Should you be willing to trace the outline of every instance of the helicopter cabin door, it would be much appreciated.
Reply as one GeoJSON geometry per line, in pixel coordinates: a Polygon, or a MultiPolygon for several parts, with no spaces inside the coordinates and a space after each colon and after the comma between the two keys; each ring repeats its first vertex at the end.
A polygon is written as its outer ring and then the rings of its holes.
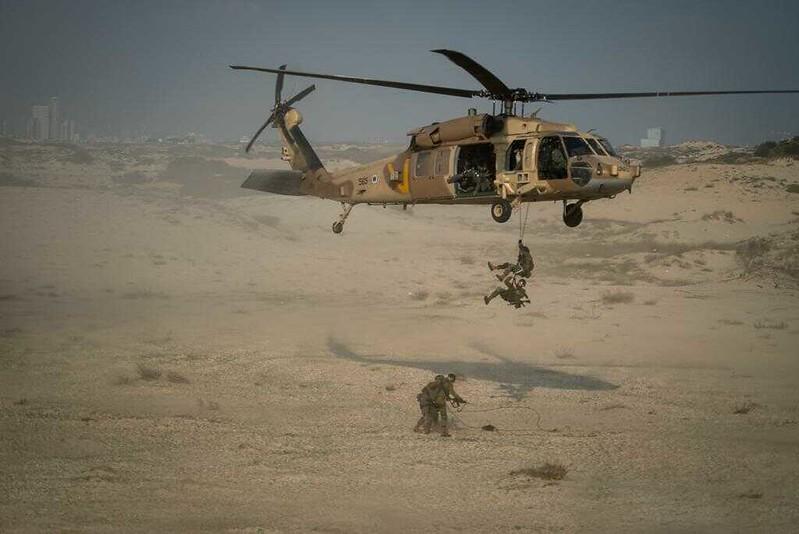
{"type": "Polygon", "coordinates": [[[416,152],[411,159],[412,176],[410,182],[410,188],[411,198],[415,201],[450,199],[454,197],[451,185],[446,181],[450,174],[452,154],[453,150],[449,147],[441,148],[416,152]]]}
{"type": "Polygon", "coordinates": [[[529,183],[533,177],[531,157],[530,153],[533,144],[533,140],[521,139],[515,139],[508,147],[505,153],[505,159],[502,171],[506,183],[512,184],[514,187],[523,186],[529,183]]]}
{"type": "Polygon", "coordinates": [[[496,153],[494,145],[488,141],[479,143],[465,144],[457,147],[451,180],[453,187],[453,191],[457,198],[463,198],[467,199],[477,197],[496,196],[496,190],[494,184],[496,176],[496,153]]]}

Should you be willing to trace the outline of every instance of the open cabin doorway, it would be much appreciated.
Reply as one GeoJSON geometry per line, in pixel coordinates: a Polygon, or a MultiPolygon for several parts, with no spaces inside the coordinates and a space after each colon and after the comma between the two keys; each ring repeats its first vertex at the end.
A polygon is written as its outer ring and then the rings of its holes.
{"type": "Polygon", "coordinates": [[[458,146],[456,173],[451,179],[455,187],[455,192],[458,197],[487,196],[496,194],[494,183],[496,172],[496,154],[493,144],[487,142],[458,146]]]}

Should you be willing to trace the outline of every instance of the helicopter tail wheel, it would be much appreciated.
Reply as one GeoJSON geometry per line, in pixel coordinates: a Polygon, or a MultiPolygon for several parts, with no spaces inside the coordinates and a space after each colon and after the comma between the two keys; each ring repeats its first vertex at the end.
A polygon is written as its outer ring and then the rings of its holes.
{"type": "Polygon", "coordinates": [[[510,203],[506,200],[502,200],[495,203],[491,205],[491,213],[492,217],[495,221],[499,223],[503,223],[507,222],[510,218],[512,213],[512,208],[510,203]]]}
{"type": "Polygon", "coordinates": [[[583,217],[583,213],[580,201],[572,204],[566,204],[564,201],[563,222],[569,227],[577,227],[582,221],[583,217]]]}

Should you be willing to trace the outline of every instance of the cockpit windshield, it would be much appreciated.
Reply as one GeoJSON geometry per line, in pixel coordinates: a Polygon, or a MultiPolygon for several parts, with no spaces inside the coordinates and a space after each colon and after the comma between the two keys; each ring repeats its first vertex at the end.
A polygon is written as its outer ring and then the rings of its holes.
{"type": "Polygon", "coordinates": [[[609,155],[617,158],[619,157],[608,140],[604,138],[598,138],[599,144],[600,142],[602,146],[609,155]]]}
{"type": "Polygon", "coordinates": [[[596,139],[592,138],[586,138],[587,141],[597,155],[603,156],[607,155],[607,154],[604,149],[600,146],[596,139]]]}
{"type": "Polygon", "coordinates": [[[593,153],[591,149],[586,142],[582,138],[574,136],[564,136],[563,138],[567,151],[569,157],[588,155],[592,155],[593,153]]]}

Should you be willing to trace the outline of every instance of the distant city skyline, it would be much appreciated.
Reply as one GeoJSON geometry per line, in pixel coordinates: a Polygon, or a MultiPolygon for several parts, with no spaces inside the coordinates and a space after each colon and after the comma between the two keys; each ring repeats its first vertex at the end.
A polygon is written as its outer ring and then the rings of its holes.
{"type": "MultiPolygon", "coordinates": [[[[460,50],[479,61],[511,86],[551,92],[799,88],[799,71],[794,67],[799,47],[799,3],[777,0],[756,3],[703,1],[585,3],[565,0],[561,2],[425,2],[410,0],[401,3],[337,2],[196,1],[138,2],[0,0],[0,117],[9,132],[24,133],[34,105],[43,105],[54,94],[85,137],[132,139],[202,134],[213,140],[233,141],[251,135],[271,109],[275,76],[232,71],[226,66],[236,63],[275,67],[286,62],[297,69],[475,89],[480,85],[461,70],[428,51],[443,47],[460,50]]],[[[707,139],[729,144],[755,144],[767,139],[799,134],[799,98],[795,95],[669,98],[544,104],[540,117],[596,129],[617,144],[638,144],[647,128],[656,123],[668,131],[670,144],[690,139],[707,139]]],[[[318,90],[298,105],[305,118],[304,129],[312,142],[359,141],[379,138],[402,144],[409,129],[465,114],[468,107],[490,112],[492,102],[288,77],[285,97],[315,82],[318,90]]]]}
{"type": "Polygon", "coordinates": [[[14,135],[42,142],[47,141],[56,141],[74,143],[80,141],[77,131],[76,122],[72,119],[66,118],[61,109],[58,96],[52,96],[47,105],[33,105],[27,120],[24,137],[21,133],[21,130],[14,133],[14,135]]]}

